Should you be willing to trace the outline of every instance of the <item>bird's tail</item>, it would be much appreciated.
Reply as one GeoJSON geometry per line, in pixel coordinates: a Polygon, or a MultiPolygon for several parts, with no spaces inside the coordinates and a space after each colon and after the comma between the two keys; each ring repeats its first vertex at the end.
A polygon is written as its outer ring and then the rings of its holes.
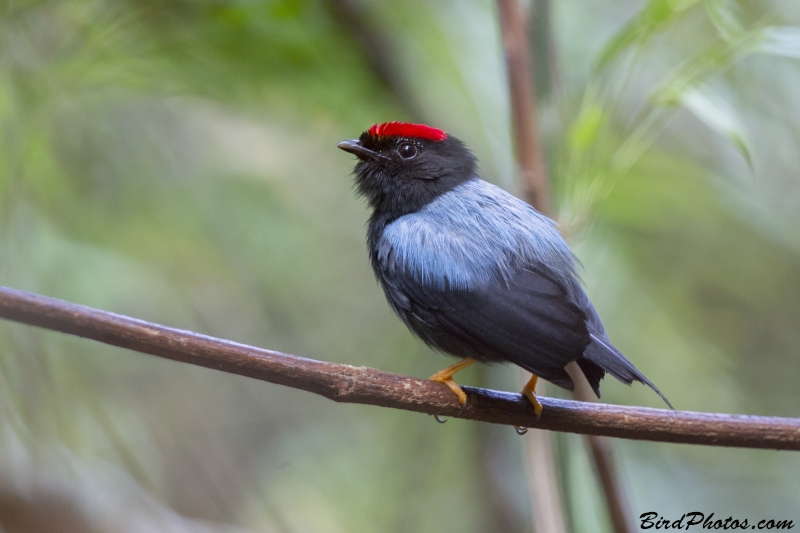
{"type": "Polygon", "coordinates": [[[576,361],[599,398],[599,383],[605,371],[629,386],[633,381],[638,381],[648,386],[655,391],[670,408],[674,410],[672,405],[656,386],[639,371],[635,366],[607,341],[603,340],[594,334],[590,334],[591,340],[584,352],[583,357],[576,361]]]}

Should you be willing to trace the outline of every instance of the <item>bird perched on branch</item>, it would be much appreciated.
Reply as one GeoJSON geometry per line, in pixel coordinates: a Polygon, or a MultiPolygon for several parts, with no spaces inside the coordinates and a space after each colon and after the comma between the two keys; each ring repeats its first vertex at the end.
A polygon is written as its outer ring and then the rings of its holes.
{"type": "Polygon", "coordinates": [[[636,380],[651,387],[671,407],[664,395],[611,344],[598,315],[581,286],[576,270],[576,259],[556,229],[555,223],[526,203],[478,177],[476,158],[462,142],[440,130],[426,125],[391,122],[371,126],[359,139],[340,142],[337,147],[360,158],[355,168],[355,187],[372,209],[367,238],[371,265],[393,310],[413,333],[434,349],[464,359],[429,378],[447,384],[465,407],[467,396],[453,379],[455,373],[473,363],[511,362],[534,374],[522,391],[532,403],[537,417],[542,408],[534,392],[538,376],[570,391],[575,387],[564,366],[575,360],[599,398],[601,380],[607,372],[627,385],[636,380]]]}

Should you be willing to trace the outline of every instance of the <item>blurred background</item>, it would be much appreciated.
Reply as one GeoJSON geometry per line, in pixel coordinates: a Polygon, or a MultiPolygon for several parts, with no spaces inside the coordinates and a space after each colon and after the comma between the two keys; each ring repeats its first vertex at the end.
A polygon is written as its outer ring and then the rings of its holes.
{"type": "MultiPolygon", "coordinates": [[[[364,240],[367,207],[352,194],[352,157],[334,148],[338,141],[356,137],[371,124],[390,120],[425,121],[465,140],[480,158],[483,178],[518,193],[505,66],[496,7],[490,0],[437,1],[275,0],[1,0],[0,5],[0,284],[297,355],[425,377],[451,363],[416,341],[390,312],[368,266],[364,240]]],[[[584,282],[616,345],[681,409],[797,417],[800,392],[800,4],[788,1],[676,0],[533,0],[531,29],[538,112],[560,225],[584,264],[584,282]]],[[[340,405],[303,392],[0,321],[0,529],[6,531],[445,532],[530,531],[531,517],[521,438],[510,428],[453,420],[443,426],[423,415],[365,406],[340,405]]],[[[674,519],[691,510],[752,519],[799,519],[800,454],[620,441],[612,443],[633,516],[652,510],[674,519]]],[[[581,436],[558,434],[556,459],[572,531],[610,532],[610,524],[581,436]]],[[[608,378],[604,383],[604,402],[661,407],[660,399],[644,386],[626,387],[608,378]]],[[[459,375],[462,383],[517,391],[513,369],[472,367],[459,375]]]]}

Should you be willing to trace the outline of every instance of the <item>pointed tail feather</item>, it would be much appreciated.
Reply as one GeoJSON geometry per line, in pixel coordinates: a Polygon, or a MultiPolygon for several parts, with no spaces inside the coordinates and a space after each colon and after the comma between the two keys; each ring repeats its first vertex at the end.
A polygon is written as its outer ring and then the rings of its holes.
{"type": "Polygon", "coordinates": [[[586,378],[588,382],[598,399],[601,398],[600,387],[600,382],[605,375],[606,371],[596,363],[584,357],[579,357],[576,362],[586,378]]]}
{"type": "MultiPolygon", "coordinates": [[[[655,391],[668,406],[674,411],[673,406],[655,385],[648,379],[626,358],[608,342],[603,340],[594,334],[590,334],[591,340],[584,352],[584,358],[607,372],[623,383],[630,385],[634,381],[638,381],[648,386],[655,391]]],[[[592,366],[584,363],[579,358],[577,362],[586,375],[599,397],[599,379],[594,383],[584,366],[588,368],[590,373],[596,373],[592,366]]]]}

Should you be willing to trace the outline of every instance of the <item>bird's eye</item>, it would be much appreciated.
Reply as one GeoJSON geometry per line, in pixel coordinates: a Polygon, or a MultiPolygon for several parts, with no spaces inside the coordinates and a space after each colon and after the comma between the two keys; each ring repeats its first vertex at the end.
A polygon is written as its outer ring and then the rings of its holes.
{"type": "Polygon", "coordinates": [[[397,153],[404,159],[410,159],[416,156],[418,152],[417,148],[414,144],[408,143],[401,143],[397,149],[397,153]]]}

